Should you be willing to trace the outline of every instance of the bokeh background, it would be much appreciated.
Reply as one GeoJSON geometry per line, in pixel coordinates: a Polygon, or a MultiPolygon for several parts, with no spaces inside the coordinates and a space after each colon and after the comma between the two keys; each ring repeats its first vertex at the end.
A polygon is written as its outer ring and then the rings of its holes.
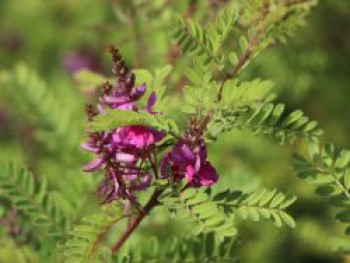
{"type": "MultiPolygon", "coordinates": [[[[91,90],[96,80],[82,82],[75,73],[80,69],[85,68],[106,76],[111,75],[110,62],[106,49],[111,43],[118,47],[131,68],[145,68],[152,70],[172,63],[174,70],[168,82],[170,99],[169,112],[175,113],[183,81],[180,72],[191,58],[179,56],[179,51],[172,45],[167,28],[171,11],[175,10],[183,13],[189,2],[185,0],[178,1],[106,0],[0,0],[0,73],[13,74],[23,71],[38,75],[25,81],[0,82],[0,158],[11,158],[25,163],[39,176],[47,176],[51,191],[64,191],[69,198],[79,200],[87,193],[88,198],[83,200],[83,211],[92,210],[97,203],[91,196],[97,179],[81,173],[80,167],[90,157],[79,150],[79,142],[84,138],[84,103],[91,98],[91,90]]],[[[217,143],[210,146],[210,158],[220,173],[220,181],[212,191],[219,191],[227,187],[249,191],[261,186],[279,189],[298,196],[298,200],[290,211],[297,221],[297,228],[293,230],[285,228],[277,229],[267,223],[242,223],[240,239],[237,245],[237,256],[241,262],[278,263],[313,263],[350,262],[350,258],[333,252],[342,250],[350,252],[350,238],[342,234],[342,226],[332,219],[333,211],[324,200],[314,194],[312,187],[297,178],[290,167],[290,156],[296,146],[281,146],[271,140],[238,131],[234,131],[221,137],[217,143]]],[[[325,131],[324,140],[331,141],[344,148],[350,148],[350,85],[350,1],[321,0],[319,4],[310,14],[305,25],[290,38],[287,44],[277,44],[264,51],[244,72],[244,78],[250,79],[257,78],[269,79],[274,82],[280,101],[287,103],[291,109],[303,109],[307,115],[318,121],[325,131]]],[[[129,243],[145,239],[151,235],[166,237],[173,235],[186,235],[188,228],[180,223],[168,223],[169,218],[160,211],[148,220],[140,231],[129,243]]],[[[22,262],[19,250],[0,226],[0,262],[22,262]]],[[[214,0],[200,0],[194,17],[211,19],[226,1],[214,0]]],[[[11,206],[1,199],[0,218],[5,217],[11,206]]],[[[28,246],[28,253],[35,259],[35,249],[28,246]]],[[[67,204],[67,213],[72,208],[67,204]]]]}

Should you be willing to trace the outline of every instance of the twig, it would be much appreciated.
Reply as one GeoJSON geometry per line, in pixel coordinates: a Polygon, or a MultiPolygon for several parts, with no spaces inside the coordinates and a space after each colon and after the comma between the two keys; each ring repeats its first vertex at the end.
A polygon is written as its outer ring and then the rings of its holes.
{"type": "Polygon", "coordinates": [[[158,173],[157,164],[156,164],[154,159],[153,161],[151,154],[149,153],[147,153],[147,157],[149,161],[154,172],[155,177],[158,179],[159,177],[158,173]]]}
{"type": "Polygon", "coordinates": [[[197,10],[198,1],[196,0],[190,0],[189,4],[187,8],[184,13],[184,17],[187,18],[188,18],[192,17],[197,10]]]}
{"type": "Polygon", "coordinates": [[[138,215],[131,223],[126,230],[122,235],[118,241],[112,246],[111,250],[114,255],[121,247],[133,232],[138,226],[145,217],[158,203],[158,199],[161,194],[162,194],[163,190],[156,190],[151,197],[143,209],[138,215]]]}
{"type": "Polygon", "coordinates": [[[141,32],[140,27],[140,20],[137,7],[135,5],[134,0],[132,0],[131,2],[130,0],[131,11],[132,21],[133,19],[132,25],[133,33],[136,45],[135,46],[135,52],[134,65],[136,68],[141,67],[144,63],[147,53],[147,47],[144,41],[144,37],[141,32]]]}
{"type": "MultiPolygon", "coordinates": [[[[117,242],[113,245],[111,249],[112,253],[116,253],[129,237],[138,226],[144,218],[158,203],[158,199],[164,190],[155,190],[153,194],[147,203],[143,208],[139,210],[139,213],[137,217],[133,220],[129,221],[127,228],[117,242]]],[[[152,168],[153,172],[157,179],[158,177],[159,179],[158,172],[158,168],[157,159],[152,160],[152,156],[148,153],[147,158],[148,158],[152,168]]],[[[156,157],[156,152],[154,149],[154,154],[156,157]]]]}
{"type": "Polygon", "coordinates": [[[223,88],[226,81],[235,77],[239,72],[246,64],[251,57],[253,53],[254,49],[255,46],[259,44],[259,42],[263,35],[263,30],[259,30],[259,31],[255,37],[250,40],[247,47],[238,61],[233,67],[231,71],[231,72],[225,74],[225,76],[221,83],[218,93],[217,98],[218,101],[221,101],[222,97],[223,88]]]}
{"type": "Polygon", "coordinates": [[[314,0],[286,0],[285,5],[288,7],[290,7],[294,5],[309,3],[313,1],[314,0]]]}
{"type": "MultiPolygon", "coordinates": [[[[246,49],[241,56],[236,64],[232,68],[231,72],[225,74],[225,76],[220,86],[218,93],[217,100],[221,102],[223,88],[226,81],[235,77],[243,67],[244,67],[251,57],[254,51],[254,47],[259,44],[259,42],[263,36],[264,32],[262,27],[258,31],[256,36],[250,40],[246,49]]],[[[262,23],[265,21],[267,16],[271,10],[268,1],[264,0],[262,6],[260,10],[260,18],[254,21],[253,25],[259,22],[262,23]]],[[[287,7],[291,7],[295,5],[307,3],[313,0],[286,0],[282,3],[287,7]]]]}
{"type": "MultiPolygon", "coordinates": [[[[252,56],[254,51],[254,47],[258,45],[264,34],[263,27],[260,27],[257,32],[256,36],[250,39],[247,47],[238,61],[233,67],[230,72],[226,73],[224,78],[222,81],[218,91],[217,98],[218,101],[221,101],[222,97],[222,94],[225,82],[229,79],[235,78],[239,72],[247,63],[252,56]]],[[[258,19],[254,20],[251,26],[257,25],[259,23],[263,23],[266,19],[270,11],[270,6],[267,0],[263,0],[262,6],[260,10],[260,15],[258,19]]],[[[286,7],[290,7],[294,5],[299,4],[310,2],[310,0],[287,0],[283,3],[286,7]]]]}
{"type": "Polygon", "coordinates": [[[123,218],[122,216],[122,218],[118,218],[114,219],[114,220],[103,227],[97,236],[95,240],[92,245],[88,258],[91,259],[93,258],[93,256],[101,243],[102,243],[104,239],[112,227],[119,221],[123,218]]]}

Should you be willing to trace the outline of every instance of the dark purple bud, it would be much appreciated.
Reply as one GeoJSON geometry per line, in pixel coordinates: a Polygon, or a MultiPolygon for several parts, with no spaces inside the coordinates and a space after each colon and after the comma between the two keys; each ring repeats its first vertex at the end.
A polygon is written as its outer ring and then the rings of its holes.
{"type": "Polygon", "coordinates": [[[157,100],[157,96],[155,92],[153,91],[150,95],[147,102],[147,108],[146,108],[149,113],[154,113],[153,110],[154,105],[155,105],[157,100]]]}

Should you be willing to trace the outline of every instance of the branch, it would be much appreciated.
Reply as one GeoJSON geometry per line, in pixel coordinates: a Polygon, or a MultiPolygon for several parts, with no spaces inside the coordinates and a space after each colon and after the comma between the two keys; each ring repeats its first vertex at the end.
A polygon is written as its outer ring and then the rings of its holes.
{"type": "MultiPolygon", "coordinates": [[[[252,56],[254,51],[254,47],[258,45],[260,41],[263,37],[265,32],[263,27],[261,27],[257,30],[257,34],[251,38],[246,49],[242,54],[238,61],[232,68],[229,72],[224,72],[224,78],[222,81],[218,91],[217,98],[218,101],[221,101],[223,88],[226,81],[229,79],[235,78],[239,72],[247,63],[252,56]]],[[[259,12],[260,13],[258,18],[252,21],[248,27],[259,26],[259,23],[264,23],[269,13],[272,12],[270,4],[266,0],[262,0],[262,5],[259,12]]],[[[294,6],[303,4],[311,2],[313,0],[284,0],[281,4],[288,8],[290,8],[294,6]]]]}
{"type": "Polygon", "coordinates": [[[303,4],[308,3],[313,1],[311,0],[286,0],[285,5],[288,7],[290,7],[294,5],[303,4]]]}
{"type": "Polygon", "coordinates": [[[143,209],[135,219],[128,227],[117,242],[112,246],[111,250],[114,255],[121,247],[133,232],[138,226],[145,217],[158,203],[158,199],[161,194],[162,194],[163,190],[156,190],[151,197],[143,209]]]}
{"type": "Polygon", "coordinates": [[[247,47],[241,56],[238,61],[233,67],[230,72],[226,73],[224,78],[221,83],[218,93],[217,97],[218,101],[221,101],[223,89],[225,82],[230,79],[235,78],[241,69],[244,67],[251,57],[253,53],[254,49],[254,47],[258,45],[260,40],[263,36],[264,31],[261,29],[255,37],[250,40],[247,47]]]}
{"type": "MultiPolygon", "coordinates": [[[[112,246],[111,250],[113,254],[116,253],[129,237],[138,226],[145,217],[158,203],[158,199],[164,190],[155,190],[153,194],[145,206],[139,210],[139,214],[138,215],[135,219],[130,221],[126,230],[125,231],[116,243],[112,246]]],[[[147,156],[151,165],[154,174],[156,178],[159,178],[158,173],[158,168],[157,170],[158,165],[156,157],[156,152],[154,149],[154,160],[152,160],[152,157],[149,153],[147,156]]]]}
{"type": "Polygon", "coordinates": [[[197,10],[198,0],[190,0],[189,4],[186,10],[185,11],[183,16],[186,18],[188,18],[192,17],[197,10]]]}

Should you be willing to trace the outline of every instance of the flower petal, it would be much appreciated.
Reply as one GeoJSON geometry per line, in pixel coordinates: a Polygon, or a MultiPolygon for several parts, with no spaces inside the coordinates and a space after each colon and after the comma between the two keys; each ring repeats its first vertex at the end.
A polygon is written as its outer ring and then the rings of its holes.
{"type": "Polygon", "coordinates": [[[196,159],[195,155],[193,153],[190,149],[188,145],[187,144],[183,144],[182,148],[181,146],[181,151],[183,156],[186,160],[190,162],[194,162],[196,159]]]}
{"type": "Polygon", "coordinates": [[[149,187],[151,183],[152,179],[152,175],[150,174],[151,173],[147,174],[141,178],[140,178],[139,182],[135,182],[132,184],[132,188],[135,190],[144,190],[148,188],[146,187],[149,187]]]}
{"type": "Polygon", "coordinates": [[[198,177],[199,183],[203,186],[209,186],[213,184],[218,181],[218,176],[216,171],[214,167],[208,162],[204,162],[201,167],[200,171],[198,173],[198,177]]]}
{"type": "Polygon", "coordinates": [[[141,98],[144,94],[146,90],[146,84],[144,83],[142,84],[138,87],[133,87],[131,90],[129,95],[132,100],[135,101],[141,98]]]}
{"type": "Polygon", "coordinates": [[[195,167],[195,171],[198,172],[201,168],[201,160],[199,156],[197,154],[196,158],[195,167]]]}
{"type": "Polygon", "coordinates": [[[135,105],[134,104],[134,103],[129,102],[127,103],[126,103],[115,105],[114,104],[112,108],[114,109],[125,110],[125,111],[128,110],[133,110],[137,109],[135,105]]]}
{"type": "Polygon", "coordinates": [[[81,143],[81,146],[83,149],[93,153],[97,153],[99,149],[98,148],[93,146],[88,142],[84,143],[81,143]]]}
{"type": "Polygon", "coordinates": [[[187,165],[186,168],[185,176],[188,181],[191,182],[194,180],[195,168],[191,165],[187,165]]]}
{"type": "Polygon", "coordinates": [[[100,169],[103,163],[103,159],[101,157],[97,157],[99,158],[96,158],[84,166],[83,169],[84,172],[90,172],[100,169]]]}
{"type": "Polygon", "coordinates": [[[149,113],[153,113],[153,108],[156,103],[157,99],[157,96],[155,92],[153,90],[149,97],[147,102],[147,106],[146,109],[149,113]]]}
{"type": "Polygon", "coordinates": [[[119,97],[115,96],[105,95],[103,98],[105,102],[110,103],[123,103],[128,102],[128,97],[126,96],[117,96],[119,97]]]}
{"type": "Polygon", "coordinates": [[[132,154],[125,153],[119,152],[121,153],[116,153],[115,158],[116,161],[121,162],[128,163],[132,163],[136,161],[137,159],[137,157],[136,156],[132,154]]]}

